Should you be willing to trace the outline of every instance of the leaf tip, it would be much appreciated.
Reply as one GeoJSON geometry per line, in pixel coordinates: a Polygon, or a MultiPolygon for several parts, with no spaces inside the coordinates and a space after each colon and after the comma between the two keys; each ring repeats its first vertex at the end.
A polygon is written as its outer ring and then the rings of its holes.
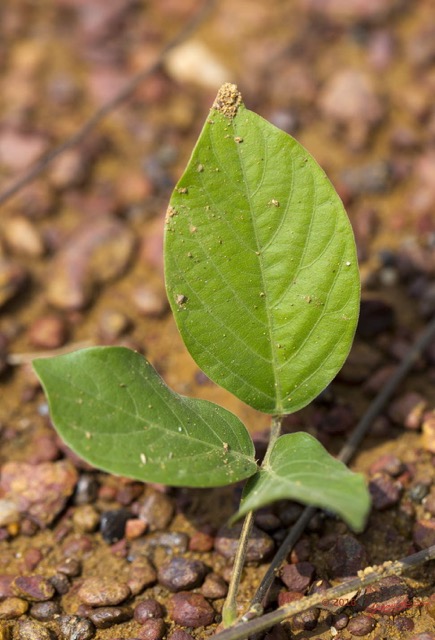
{"type": "Polygon", "coordinates": [[[234,118],[240,105],[242,104],[242,96],[238,89],[236,84],[228,83],[224,83],[220,88],[213,104],[212,108],[218,111],[231,120],[234,118]]]}

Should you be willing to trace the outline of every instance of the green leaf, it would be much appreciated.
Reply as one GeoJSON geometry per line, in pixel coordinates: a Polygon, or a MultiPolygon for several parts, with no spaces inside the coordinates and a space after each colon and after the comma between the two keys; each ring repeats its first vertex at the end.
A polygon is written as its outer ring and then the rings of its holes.
{"type": "Polygon", "coordinates": [[[341,367],[350,349],[358,317],[360,289],[358,267],[353,234],[341,201],[323,171],[305,149],[291,137],[244,107],[234,85],[224,85],[206,122],[187,168],[172,196],[166,219],[165,248],[165,268],[168,296],[181,335],[192,356],[209,377],[258,410],[279,415],[293,412],[307,404],[326,387],[341,367]]]}
{"type": "Polygon", "coordinates": [[[246,483],[240,508],[233,521],[250,512],[280,499],[292,499],[305,504],[328,510],[337,514],[354,530],[359,531],[363,529],[370,507],[370,496],[363,476],[350,471],[342,462],[332,457],[316,439],[303,432],[281,436],[276,442],[272,450],[269,460],[261,470],[246,483]]]}
{"type": "Polygon", "coordinates": [[[92,464],[104,470],[141,480],[179,486],[206,487],[226,485],[250,476],[256,472],[253,443],[245,427],[234,414],[208,401],[187,398],[179,395],[169,389],[146,359],[139,354],[123,347],[95,347],[52,358],[34,360],[33,366],[41,381],[49,402],[52,420],[62,439],[80,456],[92,464]]]}

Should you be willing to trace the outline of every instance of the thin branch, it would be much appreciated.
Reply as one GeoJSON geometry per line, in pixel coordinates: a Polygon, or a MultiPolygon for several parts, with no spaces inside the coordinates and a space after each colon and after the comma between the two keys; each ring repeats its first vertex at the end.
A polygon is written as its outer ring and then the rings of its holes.
{"type": "MultiPolygon", "coordinates": [[[[435,317],[427,326],[425,330],[406,354],[398,368],[384,387],[370,405],[341,450],[338,456],[340,460],[347,464],[355,453],[370,427],[373,421],[377,417],[416,361],[435,337],[435,317]]],[[[246,615],[251,617],[262,614],[262,604],[281,565],[301,535],[316,511],[315,507],[306,507],[282,543],[271,563],[258,589],[251,602],[250,607],[246,615]]]]}
{"type": "Polygon", "coordinates": [[[204,21],[216,4],[216,0],[205,0],[198,12],[193,16],[174,38],[169,41],[163,48],[158,57],[151,65],[139,72],[130,79],[114,98],[105,104],[92,115],[82,126],[78,131],[58,146],[46,154],[33,166],[0,194],[0,205],[4,204],[24,187],[32,182],[60,155],[65,151],[79,144],[86,139],[92,130],[110,113],[128,99],[139,85],[152,74],[159,70],[169,52],[192,35],[204,21]]]}
{"type": "Polygon", "coordinates": [[[417,553],[397,561],[388,561],[378,566],[369,567],[361,571],[357,577],[333,587],[323,592],[320,592],[283,606],[272,612],[255,619],[240,623],[213,636],[214,640],[243,640],[282,622],[288,618],[313,607],[326,606],[329,601],[352,594],[369,585],[389,576],[397,576],[429,561],[435,559],[435,545],[434,545],[417,553]]]}

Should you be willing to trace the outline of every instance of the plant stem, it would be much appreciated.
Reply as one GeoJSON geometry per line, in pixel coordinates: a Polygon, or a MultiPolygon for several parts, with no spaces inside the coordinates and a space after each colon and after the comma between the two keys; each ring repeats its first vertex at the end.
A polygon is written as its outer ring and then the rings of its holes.
{"type": "Polygon", "coordinates": [[[353,579],[337,585],[323,592],[312,595],[283,606],[272,612],[255,619],[241,622],[213,636],[217,640],[244,640],[258,633],[266,630],[292,616],[313,607],[326,606],[328,601],[354,593],[361,589],[386,577],[399,575],[431,560],[435,559],[435,545],[434,545],[417,553],[397,561],[388,561],[381,565],[367,568],[360,572],[359,576],[353,579]]]}
{"type": "MultiPolygon", "coordinates": [[[[430,321],[425,330],[407,352],[398,368],[369,406],[338,455],[338,459],[347,464],[353,456],[374,420],[391,397],[400,383],[433,339],[435,334],[435,318],[430,321]]],[[[245,615],[246,620],[261,615],[263,610],[262,604],[267,594],[280,566],[299,538],[316,511],[315,507],[306,507],[282,543],[263,578],[250,604],[250,608],[245,615]]]]}
{"type": "MultiPolygon", "coordinates": [[[[249,512],[244,519],[234,561],[232,574],[227,596],[222,611],[223,624],[225,628],[231,626],[237,618],[237,605],[236,598],[240,583],[242,571],[245,561],[249,539],[253,524],[253,512],[249,512]]],[[[267,449],[262,463],[260,468],[263,468],[268,462],[274,445],[280,434],[282,419],[280,416],[273,416],[267,449]]]]}

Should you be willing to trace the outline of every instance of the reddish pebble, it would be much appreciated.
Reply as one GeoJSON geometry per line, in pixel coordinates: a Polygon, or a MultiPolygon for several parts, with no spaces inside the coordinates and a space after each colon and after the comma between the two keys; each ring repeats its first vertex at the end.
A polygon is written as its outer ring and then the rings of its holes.
{"type": "Polygon", "coordinates": [[[215,573],[211,573],[206,576],[205,580],[201,588],[201,592],[206,598],[213,599],[217,599],[224,598],[226,595],[228,590],[228,586],[224,579],[215,573]]]}
{"type": "Polygon", "coordinates": [[[127,599],[130,595],[131,591],[127,584],[119,580],[106,577],[93,577],[84,580],[78,592],[78,597],[83,603],[91,606],[102,607],[116,605],[127,599]]]}
{"type": "Polygon", "coordinates": [[[140,624],[144,624],[148,619],[153,618],[162,618],[164,614],[163,608],[159,602],[152,598],[141,601],[135,608],[134,613],[134,619],[140,624]]]}
{"type": "Polygon", "coordinates": [[[163,619],[159,618],[154,619],[149,619],[145,621],[137,636],[141,640],[161,640],[165,634],[166,630],[166,625],[163,619]]]}
{"type": "Polygon", "coordinates": [[[215,616],[215,612],[211,606],[201,594],[186,592],[180,592],[173,595],[170,600],[168,605],[169,615],[173,622],[185,626],[195,628],[212,624],[215,616]]]}
{"type": "Polygon", "coordinates": [[[36,548],[30,548],[25,552],[24,557],[24,563],[28,571],[33,571],[37,566],[42,559],[43,556],[40,550],[36,548]]]}
{"type": "Polygon", "coordinates": [[[28,338],[31,345],[37,348],[50,349],[58,348],[64,344],[65,344],[67,337],[67,330],[65,322],[59,315],[52,314],[43,316],[34,321],[30,327],[28,333],[28,338]]]}
{"type": "Polygon", "coordinates": [[[363,595],[359,596],[356,601],[356,607],[359,611],[363,610],[367,613],[385,615],[385,616],[396,615],[407,609],[412,605],[412,601],[409,595],[407,585],[403,580],[396,576],[390,576],[380,580],[376,583],[367,587],[363,595]]]}
{"type": "Polygon", "coordinates": [[[191,537],[189,541],[189,551],[208,552],[212,550],[214,545],[214,537],[210,534],[200,531],[196,531],[191,537]]]}
{"type": "Polygon", "coordinates": [[[419,394],[415,392],[407,392],[392,402],[388,410],[388,415],[394,422],[411,430],[417,430],[421,425],[424,412],[427,406],[427,401],[419,394]]]}
{"type": "Polygon", "coordinates": [[[126,520],[125,527],[125,536],[127,540],[131,540],[136,539],[140,537],[145,533],[147,529],[147,525],[144,521],[137,519],[133,519],[126,520]]]}
{"type": "Polygon", "coordinates": [[[282,606],[293,602],[299,600],[303,598],[303,594],[301,592],[291,591],[281,591],[278,595],[278,606],[282,606]]]}
{"type": "Polygon", "coordinates": [[[171,591],[179,591],[192,589],[202,584],[206,573],[206,568],[203,562],[196,560],[191,560],[181,557],[175,557],[160,567],[158,573],[158,582],[171,591]]]}
{"type": "Polygon", "coordinates": [[[374,508],[380,511],[387,509],[395,505],[400,499],[402,488],[400,484],[393,481],[390,476],[384,473],[379,473],[370,480],[369,485],[369,491],[371,495],[374,508]]]}
{"type": "Polygon", "coordinates": [[[288,564],[283,567],[281,573],[281,579],[290,591],[297,591],[304,592],[310,584],[313,578],[315,570],[314,566],[308,562],[301,562],[294,564],[288,564]]]}
{"type": "Polygon", "coordinates": [[[372,618],[368,616],[364,615],[358,615],[350,620],[347,629],[352,635],[359,636],[363,636],[367,635],[374,629],[376,625],[376,621],[372,618]]]}
{"type": "Polygon", "coordinates": [[[416,522],[414,526],[413,535],[413,540],[416,545],[419,549],[424,549],[429,547],[435,544],[435,517],[427,520],[422,519],[416,522]]]}
{"type": "Polygon", "coordinates": [[[55,590],[53,586],[48,580],[43,577],[38,575],[32,576],[18,576],[14,579],[12,587],[15,594],[24,598],[30,601],[38,602],[42,601],[49,600],[54,596],[55,590]]]}
{"type": "Polygon", "coordinates": [[[435,410],[430,411],[425,414],[422,426],[422,447],[426,450],[430,452],[435,454],[435,410]]]}
{"type": "Polygon", "coordinates": [[[185,631],[181,629],[176,629],[168,638],[168,640],[193,640],[193,638],[190,634],[185,631]]]}
{"type": "Polygon", "coordinates": [[[384,454],[377,459],[370,467],[369,471],[370,475],[374,475],[379,472],[383,472],[393,477],[398,476],[404,469],[404,465],[402,461],[396,456],[392,454],[384,454]]]}

